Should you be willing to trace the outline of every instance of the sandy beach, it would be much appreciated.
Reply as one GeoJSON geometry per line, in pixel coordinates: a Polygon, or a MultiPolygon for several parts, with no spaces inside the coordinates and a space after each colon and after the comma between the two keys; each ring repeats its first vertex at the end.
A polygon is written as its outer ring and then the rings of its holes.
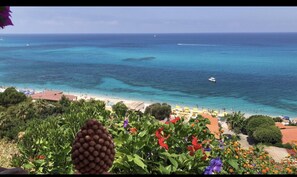
{"type": "MultiPolygon", "coordinates": [[[[47,90],[57,90],[61,91],[65,94],[68,94],[76,96],[78,100],[82,99],[86,100],[90,100],[91,99],[104,101],[106,104],[107,109],[111,109],[112,105],[122,101],[126,104],[132,104],[136,102],[141,102],[144,104],[144,108],[140,111],[144,111],[146,107],[156,102],[149,101],[145,100],[135,99],[129,99],[122,97],[108,95],[92,94],[79,92],[75,92],[67,91],[56,89],[46,89],[47,90]]],[[[216,111],[219,115],[223,113],[224,112],[231,113],[234,111],[230,110],[226,110],[213,108],[209,108],[201,106],[197,108],[199,112],[203,112],[208,111],[206,112],[216,111]]],[[[26,88],[20,88],[14,87],[18,90],[34,90],[36,94],[37,93],[45,91],[44,90],[44,89],[26,88]]],[[[196,107],[185,105],[181,104],[177,104],[182,108],[180,109],[187,107],[191,110],[196,107]]],[[[251,113],[243,112],[245,117],[247,118],[251,116],[251,115],[255,115],[255,113],[251,113]]],[[[0,88],[1,88],[0,92],[3,92],[7,86],[1,86],[0,88]]],[[[174,110],[177,105],[175,104],[167,103],[171,105],[171,106],[174,110]]],[[[269,115],[267,116],[276,117],[280,115],[278,115],[269,115]]],[[[260,114],[262,113],[258,113],[256,114],[260,114]]],[[[268,114],[264,114],[262,115],[266,115],[268,114]]]]}

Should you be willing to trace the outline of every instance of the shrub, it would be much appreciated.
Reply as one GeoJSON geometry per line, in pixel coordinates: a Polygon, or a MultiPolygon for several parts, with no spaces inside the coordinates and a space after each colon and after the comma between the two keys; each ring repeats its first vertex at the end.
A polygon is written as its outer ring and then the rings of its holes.
{"type": "Polygon", "coordinates": [[[284,120],[279,117],[276,117],[272,119],[276,122],[282,122],[284,120]]]}
{"type": "Polygon", "coordinates": [[[156,103],[149,105],[145,110],[145,114],[148,114],[154,116],[156,119],[161,120],[166,119],[164,118],[169,118],[171,113],[171,106],[165,103],[159,104],[161,103],[156,103]]]}
{"type": "Polygon", "coordinates": [[[112,110],[119,116],[124,117],[126,115],[128,108],[123,102],[120,102],[116,103],[116,104],[112,106],[112,110]]]}
{"type": "Polygon", "coordinates": [[[257,127],[257,128],[253,133],[253,138],[256,142],[276,144],[274,143],[281,143],[282,141],[282,136],[281,132],[279,128],[273,125],[274,126],[267,126],[263,124],[259,127],[257,127]]]}
{"type": "Polygon", "coordinates": [[[254,115],[250,117],[249,117],[247,121],[245,122],[246,124],[246,131],[248,134],[248,135],[252,137],[254,131],[260,126],[268,126],[275,125],[275,123],[271,117],[262,115],[254,115]]]}
{"type": "Polygon", "coordinates": [[[26,100],[26,98],[27,98],[25,94],[17,91],[14,87],[10,87],[8,88],[2,93],[0,93],[0,105],[4,106],[5,107],[9,107],[9,106],[17,104],[26,100]]]}

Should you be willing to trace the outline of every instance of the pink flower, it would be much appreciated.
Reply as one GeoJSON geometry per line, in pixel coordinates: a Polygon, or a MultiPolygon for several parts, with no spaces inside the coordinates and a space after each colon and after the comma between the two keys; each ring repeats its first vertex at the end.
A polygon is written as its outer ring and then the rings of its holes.
{"type": "Polygon", "coordinates": [[[11,10],[10,12],[10,7],[8,6],[0,6],[0,26],[2,29],[6,26],[10,25],[14,25],[13,24],[10,18],[11,15],[10,14],[11,10]]]}

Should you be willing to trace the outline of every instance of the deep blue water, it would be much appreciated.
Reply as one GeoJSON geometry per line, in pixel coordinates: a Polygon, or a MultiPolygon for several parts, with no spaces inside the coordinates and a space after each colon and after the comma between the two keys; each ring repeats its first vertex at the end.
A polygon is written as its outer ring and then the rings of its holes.
{"type": "Polygon", "coordinates": [[[255,114],[260,113],[272,115],[287,115],[297,118],[297,33],[249,33],[221,34],[157,34],[155,38],[153,34],[60,34],[28,35],[8,35],[0,34],[0,85],[35,88],[45,88],[60,89],[67,91],[83,92],[101,95],[109,95],[127,98],[167,102],[175,106],[175,104],[201,107],[241,111],[255,114]],[[216,76],[217,84],[208,81],[209,76],[216,76]]]}

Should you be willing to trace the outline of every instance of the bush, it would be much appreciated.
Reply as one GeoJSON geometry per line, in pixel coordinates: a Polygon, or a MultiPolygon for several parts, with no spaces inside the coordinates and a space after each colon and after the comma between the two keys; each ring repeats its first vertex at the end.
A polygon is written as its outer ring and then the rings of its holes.
{"type": "Polygon", "coordinates": [[[148,114],[153,116],[157,119],[160,120],[164,120],[165,118],[169,118],[171,113],[171,106],[165,103],[159,104],[161,103],[156,103],[149,105],[145,110],[145,114],[148,114]]]}
{"type": "Polygon", "coordinates": [[[1,105],[5,107],[9,107],[9,106],[17,104],[26,100],[27,98],[25,94],[17,91],[14,87],[10,87],[8,88],[2,93],[0,93],[0,105],[1,105]]]}
{"type": "Polygon", "coordinates": [[[119,116],[124,117],[126,114],[128,110],[128,108],[123,102],[120,102],[116,103],[116,104],[112,106],[112,110],[119,116]]]}
{"type": "Polygon", "coordinates": [[[274,144],[283,142],[282,141],[282,136],[281,132],[279,128],[273,125],[274,126],[267,126],[263,124],[255,130],[252,135],[254,140],[258,143],[269,143],[274,144]]]}
{"type": "Polygon", "coordinates": [[[279,117],[276,117],[272,119],[276,122],[282,122],[284,120],[279,117]]]}
{"type": "Polygon", "coordinates": [[[265,127],[275,125],[275,123],[273,119],[271,117],[262,115],[254,115],[250,117],[249,117],[247,121],[245,121],[246,129],[247,134],[252,137],[253,133],[258,127],[263,126],[267,126],[265,127]]]}

